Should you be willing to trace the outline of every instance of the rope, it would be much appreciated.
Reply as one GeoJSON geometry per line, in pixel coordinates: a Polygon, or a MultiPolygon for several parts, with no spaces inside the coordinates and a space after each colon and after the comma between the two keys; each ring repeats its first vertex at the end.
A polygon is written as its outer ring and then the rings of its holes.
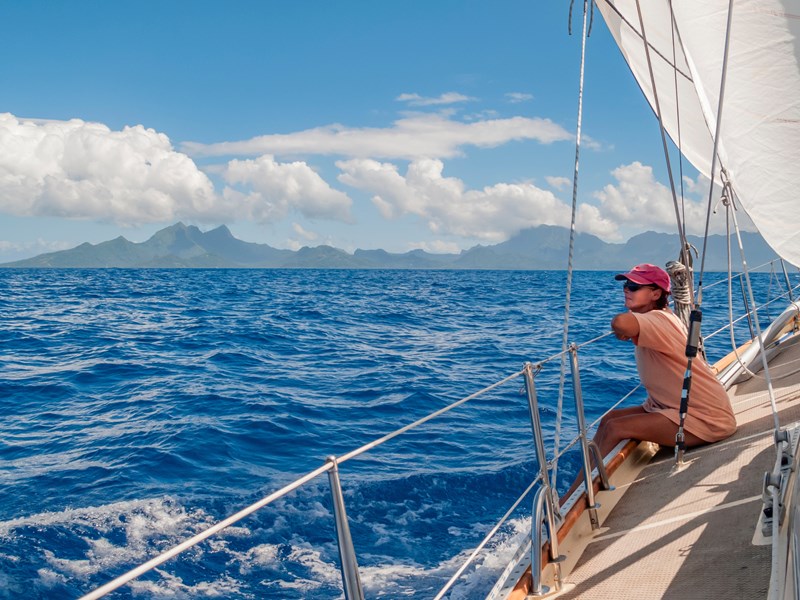
{"type": "MultiPolygon", "coordinates": [[[[775,261],[781,259],[771,259],[754,267],[750,269],[752,273],[753,272],[768,266],[772,266],[775,261]]],[[[705,288],[706,290],[710,289],[718,285],[725,283],[729,280],[727,278],[723,278],[706,285],[705,288]]],[[[737,273],[732,275],[733,278],[741,278],[743,274],[737,273]]]]}
{"type": "MultiPolygon", "coordinates": [[[[726,234],[728,241],[727,245],[728,291],[728,310],[730,339],[732,351],[737,362],[744,373],[751,377],[762,380],[779,381],[794,375],[799,371],[797,370],[787,372],[777,377],[766,377],[752,371],[744,363],[739,353],[735,337],[734,324],[744,317],[734,320],[733,315],[732,284],[732,256],[730,240],[731,236],[730,227],[731,211],[736,210],[736,206],[728,196],[724,194],[721,199],[723,204],[726,208],[726,234]]],[[[791,301],[791,287],[786,292],[777,297],[782,298],[789,295],[791,301]]],[[[757,309],[755,306],[752,312],[757,317],[757,309]]],[[[795,309],[800,317],[800,308],[796,307],[795,309]]],[[[761,306],[768,307],[771,301],[761,306]]],[[[771,285],[767,295],[767,298],[771,293],[771,285]]],[[[745,297],[745,310],[748,311],[745,297]]]]}
{"type": "Polygon", "coordinates": [[[716,168],[718,159],[719,140],[722,120],[722,111],[724,104],[727,70],[729,55],[731,25],[734,0],[729,0],[729,6],[727,16],[727,20],[720,86],[720,90],[716,118],[716,123],[710,175],[710,183],[703,245],[701,256],[701,265],[698,286],[697,304],[702,305],[702,284],[708,239],[716,168]]]}
{"type": "MultiPolygon", "coordinates": [[[[642,38],[644,45],[654,102],[654,106],[658,120],[664,154],[670,185],[677,224],[681,242],[681,253],[684,258],[684,262],[688,262],[688,244],[685,233],[685,228],[678,203],[667,141],[653,68],[640,2],[636,0],[636,4],[642,38]]],[[[684,433],[684,420],[688,411],[689,395],[692,379],[692,361],[698,351],[700,331],[699,327],[703,316],[698,305],[691,313],[688,319],[689,329],[689,336],[686,347],[687,367],[685,372],[680,405],[680,420],[676,437],[675,453],[677,463],[681,465],[685,448],[684,433]]]]}
{"type": "MultiPolygon", "coordinates": [[[[744,320],[752,316],[753,311],[748,308],[748,312],[740,317],[733,319],[731,324],[730,319],[731,315],[729,310],[729,323],[721,327],[709,334],[705,336],[704,340],[708,340],[725,330],[730,330],[732,325],[735,325],[744,320]]],[[[782,299],[789,297],[788,293],[785,292],[764,303],[759,307],[767,307],[782,299]]],[[[729,291],[729,302],[732,302],[731,296],[729,291]]],[[[750,269],[752,273],[755,269],[750,269]]],[[[722,280],[724,283],[728,279],[722,280]]],[[[755,337],[755,332],[754,334],[750,337],[755,337]]],[[[799,285],[798,288],[793,289],[800,289],[799,285]]]]}
{"type": "Polygon", "coordinates": [[[673,298],[673,311],[688,328],[689,318],[689,314],[692,308],[693,302],[693,295],[692,290],[689,284],[689,268],[685,264],[679,261],[669,261],[666,265],[666,270],[670,277],[672,289],[671,294],[673,298]]]}
{"type": "MultiPolygon", "coordinates": [[[[593,23],[594,13],[594,0],[591,0],[590,5],[590,13],[588,31],[585,37],[590,37],[593,23]]],[[[574,4],[574,0],[570,0],[569,10],[568,27],[568,32],[571,37],[572,34],[572,13],[574,4]]]]}
{"type": "MultiPolygon", "coordinates": [[[[716,116],[716,127],[710,174],[711,184],[709,191],[700,273],[699,278],[697,304],[689,318],[689,332],[686,349],[687,365],[681,398],[680,421],[676,438],[676,460],[679,465],[682,461],[683,453],[685,447],[683,425],[688,410],[692,373],[692,362],[697,353],[700,342],[700,329],[702,318],[702,280],[706,255],[712,206],[714,176],[716,168],[725,92],[726,78],[729,54],[733,0],[729,0],[729,4],[719,97],[716,116]]],[[[645,45],[648,66],[656,111],[658,117],[673,196],[673,201],[678,221],[683,253],[688,247],[680,219],[680,213],[677,202],[660,107],[648,44],[639,0],[636,3],[642,35],[645,45]]]]}
{"type": "MultiPolygon", "coordinates": [[[[572,284],[573,269],[574,243],[576,231],[578,178],[582,119],[582,111],[587,33],[587,4],[589,0],[584,0],[583,23],[578,101],[578,108],[576,132],[576,141],[573,182],[571,216],[566,291],[561,362],[555,431],[554,436],[554,455],[558,457],[563,413],[563,404],[567,364],[567,355],[572,284]]],[[[556,457],[551,474],[551,486],[553,490],[557,489],[557,476],[558,466],[556,457]]]]}
{"type": "MultiPolygon", "coordinates": [[[[678,79],[675,36],[676,27],[672,5],[672,0],[669,1],[671,21],[671,28],[673,59],[672,61],[676,108],[677,136],[678,158],[681,206],[681,216],[684,227],[684,237],[685,235],[685,203],[682,161],[682,148],[681,129],[680,106],[680,97],[678,91],[678,79]]],[[[689,284],[688,288],[692,291],[693,287],[691,280],[691,256],[686,247],[681,256],[682,261],[689,268],[689,284]]],[[[691,302],[693,305],[693,296],[691,302]]]]}
{"type": "Polygon", "coordinates": [[[658,120],[664,154],[673,201],[676,219],[681,243],[682,253],[685,252],[689,245],[686,239],[685,230],[682,220],[676,193],[667,140],[667,136],[663,122],[663,118],[653,69],[649,43],[647,39],[641,8],[639,0],[637,0],[636,4],[640,27],[641,35],[644,45],[654,102],[654,106],[658,120]]]}
{"type": "MultiPolygon", "coordinates": [[[[534,364],[535,371],[534,376],[541,370],[544,365],[549,363],[556,359],[561,358],[569,353],[569,349],[566,349],[550,356],[534,364]]],[[[613,331],[609,330],[609,331],[580,344],[575,344],[576,349],[580,349],[606,337],[613,335],[613,331]]]]}
{"type": "MultiPolygon", "coordinates": [[[[689,246],[686,252],[681,252],[682,256],[688,257],[689,261],[688,266],[679,261],[669,261],[666,266],[666,270],[670,276],[673,300],[673,311],[681,320],[690,332],[692,328],[692,315],[695,311],[692,285],[691,280],[691,250],[694,246],[689,246]]],[[[702,337],[697,333],[697,351],[705,360],[705,351],[702,337]]],[[[699,318],[695,320],[699,322],[699,318]]]]}
{"type": "MultiPolygon", "coordinates": [[[[750,303],[753,307],[753,319],[757,333],[757,338],[761,348],[760,354],[770,402],[774,424],[774,429],[776,434],[781,430],[775,395],[767,361],[765,349],[763,344],[764,340],[759,320],[751,281],[735,210],[728,211],[732,218],[742,262],[742,270],[749,297],[750,303]]],[[[724,202],[734,202],[734,192],[724,169],[721,173],[723,189],[724,202]]],[[[730,277],[730,257],[729,259],[729,279],[730,277]]],[[[780,448],[777,452],[780,456],[780,448]]]]}

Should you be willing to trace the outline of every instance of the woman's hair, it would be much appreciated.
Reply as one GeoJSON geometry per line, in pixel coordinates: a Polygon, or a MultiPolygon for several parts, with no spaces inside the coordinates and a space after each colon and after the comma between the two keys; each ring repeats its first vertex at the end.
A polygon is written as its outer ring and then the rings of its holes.
{"type": "Polygon", "coordinates": [[[661,291],[661,295],[656,301],[656,308],[660,310],[667,308],[668,304],[668,299],[669,293],[662,288],[656,287],[661,291]]]}

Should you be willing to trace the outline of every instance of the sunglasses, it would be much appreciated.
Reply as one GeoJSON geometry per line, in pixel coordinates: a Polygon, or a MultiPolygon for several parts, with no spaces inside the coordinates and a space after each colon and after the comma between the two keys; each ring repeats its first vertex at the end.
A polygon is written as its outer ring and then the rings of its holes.
{"type": "Polygon", "coordinates": [[[655,286],[650,284],[638,284],[630,281],[626,281],[623,285],[623,289],[633,292],[640,290],[641,288],[648,287],[655,290],[655,286]]]}

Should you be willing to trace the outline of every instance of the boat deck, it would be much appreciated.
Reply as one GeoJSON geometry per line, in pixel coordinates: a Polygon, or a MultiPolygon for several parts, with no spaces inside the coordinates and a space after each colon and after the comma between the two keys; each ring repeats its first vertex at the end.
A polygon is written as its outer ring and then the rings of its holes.
{"type": "MultiPolygon", "coordinates": [[[[687,451],[685,468],[675,473],[672,449],[650,450],[650,444],[641,444],[639,450],[650,461],[627,481],[616,482],[617,490],[598,494],[597,503],[608,503],[609,509],[600,509],[601,529],[596,532],[578,528],[559,550],[567,556],[562,577],[565,584],[559,598],[667,599],[698,600],[766,597],[770,575],[770,546],[759,540],[763,476],[774,467],[776,455],[773,440],[773,418],[764,378],[757,376],[731,388],[730,393],[739,425],[737,433],[728,440],[709,446],[687,451]],[[623,493],[625,501],[611,507],[623,493]]],[[[781,424],[785,426],[800,420],[800,345],[787,349],[772,362],[770,369],[781,424]]]]}

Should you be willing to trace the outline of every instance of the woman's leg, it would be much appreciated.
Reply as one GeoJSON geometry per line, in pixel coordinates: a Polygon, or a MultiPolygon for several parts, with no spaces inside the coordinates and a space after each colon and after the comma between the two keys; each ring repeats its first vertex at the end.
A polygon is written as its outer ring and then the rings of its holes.
{"type": "MultiPolygon", "coordinates": [[[[632,439],[657,443],[666,446],[674,446],[677,427],[671,420],[661,413],[648,413],[641,407],[632,407],[611,412],[602,420],[594,439],[598,445],[603,457],[620,442],[625,439],[632,439]]],[[[684,430],[684,436],[687,448],[704,444],[705,441],[684,430]]]]}
{"type": "MultiPolygon", "coordinates": [[[[594,439],[601,451],[601,457],[605,457],[608,452],[620,441],[605,441],[609,434],[609,431],[614,429],[609,427],[609,423],[617,419],[625,417],[629,415],[636,415],[645,413],[641,406],[613,409],[606,414],[601,420],[596,433],[594,439]]],[[[565,495],[568,498],[577,487],[584,483],[584,475],[580,471],[574,482],[565,495]]]]}
{"type": "Polygon", "coordinates": [[[609,435],[609,423],[617,419],[631,415],[636,415],[645,413],[644,409],[640,406],[613,409],[606,414],[601,420],[596,433],[594,439],[601,451],[601,456],[605,456],[610,449],[614,447],[620,440],[617,440],[612,443],[605,440],[609,435]]]}

